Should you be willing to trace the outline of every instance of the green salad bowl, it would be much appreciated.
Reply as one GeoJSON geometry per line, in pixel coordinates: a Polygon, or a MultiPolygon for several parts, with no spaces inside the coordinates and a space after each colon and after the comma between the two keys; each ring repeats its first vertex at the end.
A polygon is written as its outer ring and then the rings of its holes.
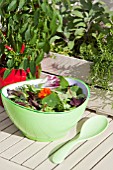
{"type": "Polygon", "coordinates": [[[78,107],[69,111],[63,112],[42,112],[37,110],[29,109],[23,106],[19,105],[12,101],[8,98],[7,89],[14,89],[17,87],[25,85],[25,84],[36,85],[40,84],[43,79],[39,79],[31,80],[20,82],[5,86],[1,91],[1,95],[4,107],[8,115],[12,121],[21,132],[28,138],[32,140],[41,141],[43,142],[52,141],[59,139],[65,136],[69,130],[71,130],[81,118],[86,108],[89,99],[90,93],[88,86],[85,83],[78,79],[70,78],[66,78],[70,85],[72,85],[76,83],[79,87],[81,87],[83,92],[86,96],[86,100],[78,107]]]}

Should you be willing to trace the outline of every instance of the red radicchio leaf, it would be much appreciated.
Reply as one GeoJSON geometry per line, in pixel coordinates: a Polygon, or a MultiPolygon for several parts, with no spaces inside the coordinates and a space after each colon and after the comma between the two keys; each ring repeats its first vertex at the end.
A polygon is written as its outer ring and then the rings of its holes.
{"type": "Polygon", "coordinates": [[[46,86],[51,87],[55,87],[60,85],[60,79],[58,77],[54,76],[50,75],[52,76],[48,76],[47,79],[47,81],[46,86]]]}
{"type": "Polygon", "coordinates": [[[35,98],[35,96],[33,92],[27,91],[28,95],[29,95],[29,99],[30,99],[34,100],[35,98]]]}
{"type": "Polygon", "coordinates": [[[84,101],[84,99],[83,98],[79,99],[77,99],[73,97],[70,102],[71,107],[72,106],[76,106],[76,107],[81,105],[84,101]]]}
{"type": "Polygon", "coordinates": [[[22,106],[26,106],[26,103],[22,102],[14,102],[22,106]]]}
{"type": "Polygon", "coordinates": [[[37,102],[37,101],[30,99],[29,100],[29,104],[33,106],[38,110],[40,108],[38,103],[37,102]]]}

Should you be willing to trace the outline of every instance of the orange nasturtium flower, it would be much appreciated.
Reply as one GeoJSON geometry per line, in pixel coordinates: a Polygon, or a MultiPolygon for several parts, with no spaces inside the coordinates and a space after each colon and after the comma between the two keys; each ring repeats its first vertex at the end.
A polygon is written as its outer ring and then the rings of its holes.
{"type": "Polygon", "coordinates": [[[49,95],[50,93],[51,95],[51,90],[48,88],[45,88],[41,89],[42,90],[38,93],[38,97],[42,99],[43,98],[49,95]]]}

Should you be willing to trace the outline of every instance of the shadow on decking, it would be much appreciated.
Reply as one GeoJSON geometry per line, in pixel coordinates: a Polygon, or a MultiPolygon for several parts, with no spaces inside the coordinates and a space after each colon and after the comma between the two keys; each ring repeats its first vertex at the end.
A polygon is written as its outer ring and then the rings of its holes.
{"type": "Polygon", "coordinates": [[[78,63],[77,65],[69,66],[68,66],[61,64],[61,66],[60,66],[57,64],[52,64],[52,66],[54,70],[58,70],[59,73],[60,71],[60,75],[67,76],[69,76],[77,78],[84,80],[87,80],[88,78],[88,74],[87,74],[89,71],[88,65],[89,66],[86,62],[85,64],[78,63]]]}
{"type": "Polygon", "coordinates": [[[0,116],[4,118],[0,120],[0,132],[4,132],[2,134],[2,136],[0,136],[0,142],[9,136],[8,135],[8,134],[11,135],[13,134],[17,136],[23,137],[23,135],[13,123],[10,119],[5,111],[4,111],[0,113],[0,116]]]}
{"type": "Polygon", "coordinates": [[[82,60],[70,57],[63,57],[62,55],[58,55],[55,59],[51,58],[45,58],[42,62],[42,70],[47,73],[58,75],[69,76],[73,77],[78,78],[85,81],[89,79],[88,78],[90,74],[90,67],[91,63],[84,60],[82,60]]]}
{"type": "Polygon", "coordinates": [[[100,89],[95,88],[91,88],[91,96],[88,104],[88,108],[91,109],[95,110],[97,113],[106,114],[113,116],[113,93],[112,91],[108,91],[100,89]]]}

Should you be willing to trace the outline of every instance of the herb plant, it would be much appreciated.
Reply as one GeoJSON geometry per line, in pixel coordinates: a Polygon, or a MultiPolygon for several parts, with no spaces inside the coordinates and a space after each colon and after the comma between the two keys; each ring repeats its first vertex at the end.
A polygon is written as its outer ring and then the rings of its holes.
{"type": "Polygon", "coordinates": [[[108,26],[107,28],[108,23],[111,28],[111,24],[110,16],[109,12],[107,12],[102,3],[103,2],[88,0],[83,0],[77,1],[73,0],[69,2],[71,3],[64,3],[59,1],[58,4],[59,10],[63,20],[63,29],[61,33],[57,35],[59,35],[59,38],[55,41],[57,42],[52,45],[52,49],[56,51],[57,52],[59,51],[73,55],[73,56],[80,55],[80,47],[84,42],[88,44],[92,43],[95,44],[97,43],[96,39],[93,35],[95,32],[97,35],[101,33],[108,34],[110,34],[110,29],[108,26]]]}
{"type": "Polygon", "coordinates": [[[97,36],[96,38],[97,42],[97,46],[94,46],[94,44],[90,44],[88,45],[84,43],[81,47],[81,55],[83,58],[88,60],[90,57],[90,61],[94,62],[91,68],[91,78],[92,84],[98,85],[103,87],[106,88],[112,89],[112,87],[110,85],[113,78],[113,47],[112,49],[113,41],[113,35],[112,31],[110,36],[107,36],[103,34],[99,34],[98,38],[97,36]]]}

